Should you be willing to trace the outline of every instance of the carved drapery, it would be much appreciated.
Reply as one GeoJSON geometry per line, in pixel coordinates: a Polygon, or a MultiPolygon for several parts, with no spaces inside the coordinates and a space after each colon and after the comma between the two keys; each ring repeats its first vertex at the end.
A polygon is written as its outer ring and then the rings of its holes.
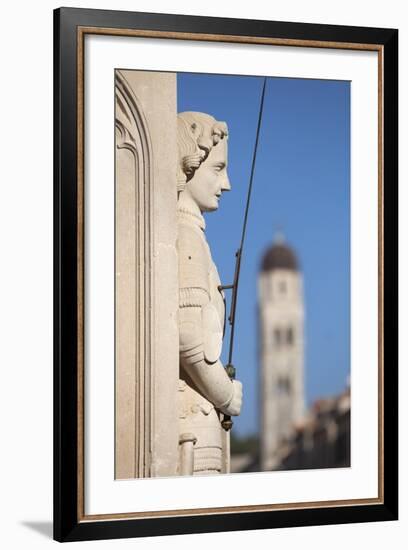
{"type": "Polygon", "coordinates": [[[115,364],[115,479],[149,477],[152,451],[153,371],[152,367],[153,339],[152,299],[153,295],[152,258],[152,150],[147,123],[137,98],[121,72],[115,71],[115,133],[116,137],[115,210],[115,333],[116,337],[115,364]]]}

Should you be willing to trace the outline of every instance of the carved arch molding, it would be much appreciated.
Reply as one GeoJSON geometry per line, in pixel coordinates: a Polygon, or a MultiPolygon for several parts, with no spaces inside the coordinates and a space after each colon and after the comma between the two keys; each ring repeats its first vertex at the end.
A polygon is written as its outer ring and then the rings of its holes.
{"type": "Polygon", "coordinates": [[[152,263],[153,259],[152,244],[152,149],[147,122],[137,98],[122,73],[116,69],[115,76],[115,292],[115,479],[150,477],[153,437],[153,371],[152,367],[153,347],[153,296],[152,263]]]}

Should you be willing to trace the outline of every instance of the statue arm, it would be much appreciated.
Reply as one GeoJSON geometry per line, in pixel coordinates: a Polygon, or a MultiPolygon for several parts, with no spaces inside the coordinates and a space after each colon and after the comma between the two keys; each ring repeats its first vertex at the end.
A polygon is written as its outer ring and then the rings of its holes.
{"type": "Polygon", "coordinates": [[[240,382],[230,380],[219,358],[221,353],[223,332],[218,314],[210,300],[210,294],[208,272],[208,255],[201,235],[184,224],[180,224],[178,242],[179,264],[179,320],[180,342],[180,363],[182,369],[190,379],[197,390],[220,411],[228,415],[239,415],[242,399],[242,387],[240,382]]]}
{"type": "MultiPolygon", "coordinates": [[[[239,415],[242,401],[242,386],[240,382],[230,380],[219,358],[213,362],[209,362],[204,353],[204,345],[202,315],[202,306],[181,307],[179,311],[180,315],[180,359],[182,367],[193,382],[199,392],[224,414],[233,415],[239,415]]],[[[192,293],[197,294],[195,303],[205,299],[205,295],[201,291],[201,297],[199,288],[192,293]]]]}

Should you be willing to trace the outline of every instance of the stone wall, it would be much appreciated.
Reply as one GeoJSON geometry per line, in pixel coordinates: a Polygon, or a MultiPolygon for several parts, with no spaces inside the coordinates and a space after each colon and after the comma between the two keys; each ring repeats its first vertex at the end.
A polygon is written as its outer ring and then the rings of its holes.
{"type": "Polygon", "coordinates": [[[177,140],[176,115],[176,74],[123,70],[116,71],[115,82],[116,175],[115,180],[115,286],[115,321],[116,343],[115,366],[115,479],[141,477],[167,476],[176,474],[178,446],[178,419],[176,405],[179,366],[178,333],[178,284],[176,244],[177,234],[176,209],[177,197],[176,184],[177,140]]]}

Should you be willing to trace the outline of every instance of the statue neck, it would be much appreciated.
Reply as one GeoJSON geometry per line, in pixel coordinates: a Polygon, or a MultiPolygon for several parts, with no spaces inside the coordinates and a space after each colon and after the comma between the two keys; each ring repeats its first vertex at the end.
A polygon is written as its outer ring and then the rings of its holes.
{"type": "Polygon", "coordinates": [[[200,210],[198,206],[195,202],[187,193],[181,192],[178,199],[177,209],[179,216],[186,217],[191,221],[196,224],[203,230],[205,229],[205,221],[200,210]]]}

